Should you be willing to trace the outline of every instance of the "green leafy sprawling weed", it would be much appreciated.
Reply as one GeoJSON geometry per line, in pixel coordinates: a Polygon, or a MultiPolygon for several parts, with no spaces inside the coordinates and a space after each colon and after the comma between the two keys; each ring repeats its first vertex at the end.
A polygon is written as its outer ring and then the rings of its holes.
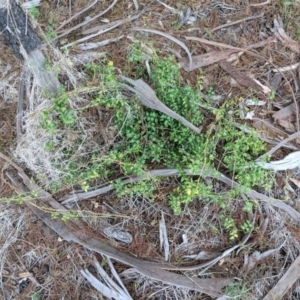
{"type": "Polygon", "coordinates": [[[242,282],[236,282],[226,286],[224,294],[230,298],[228,299],[243,300],[248,300],[253,299],[253,294],[252,296],[248,289],[246,283],[242,282]]]}
{"type": "MultiPolygon", "coordinates": [[[[75,110],[70,107],[68,94],[62,88],[58,96],[52,99],[53,105],[49,108],[43,110],[42,115],[41,122],[41,126],[46,130],[52,135],[54,135],[57,128],[64,126],[69,126],[73,124],[76,120],[76,115],[75,110]]],[[[48,143],[46,147],[51,149],[51,145],[48,143]]]]}
{"type": "MultiPolygon", "coordinates": [[[[174,168],[180,170],[179,185],[169,193],[170,204],[176,214],[181,212],[182,207],[197,198],[216,203],[225,208],[228,201],[246,190],[234,190],[222,195],[218,193],[202,179],[187,176],[184,170],[188,169],[196,173],[205,172],[206,169],[216,169],[222,168],[235,180],[242,184],[246,188],[251,188],[258,185],[262,186],[270,181],[269,174],[254,163],[255,159],[265,151],[265,145],[252,133],[248,134],[234,127],[234,122],[238,114],[230,113],[238,110],[238,102],[229,100],[222,106],[210,113],[199,108],[206,105],[196,88],[186,85],[180,73],[180,68],[173,57],[161,58],[154,51],[152,56],[144,55],[139,44],[129,52],[127,70],[141,78],[151,86],[161,102],[199,128],[204,127],[203,133],[197,134],[179,122],[159,112],[145,107],[134,97],[124,97],[119,86],[119,80],[113,62],[107,61],[101,64],[90,64],[85,67],[91,82],[97,82],[101,87],[89,105],[96,107],[104,107],[114,110],[113,126],[118,134],[113,146],[105,155],[99,156],[95,153],[86,158],[85,169],[80,168],[77,163],[69,164],[69,182],[79,182],[84,190],[88,189],[90,185],[95,179],[116,178],[121,174],[125,176],[143,176],[146,180],[125,185],[117,179],[113,184],[119,196],[138,194],[152,198],[157,188],[154,178],[145,178],[147,170],[159,167],[174,168]],[[208,114],[212,121],[210,125],[205,124],[204,114],[208,114]],[[149,76],[145,65],[147,59],[151,71],[149,76]]],[[[53,106],[43,113],[42,126],[53,135],[58,128],[72,126],[78,113],[69,108],[67,93],[62,92],[53,102],[53,106]]],[[[227,222],[225,226],[232,231],[236,226],[227,222]]],[[[246,203],[244,212],[252,210],[252,206],[246,203]]],[[[246,232],[251,224],[245,223],[242,230],[246,232]]],[[[212,98],[215,90],[209,89],[208,93],[212,98]]],[[[53,146],[51,142],[44,146],[51,150],[53,146]]],[[[237,232],[232,234],[236,238],[237,232]]]]}

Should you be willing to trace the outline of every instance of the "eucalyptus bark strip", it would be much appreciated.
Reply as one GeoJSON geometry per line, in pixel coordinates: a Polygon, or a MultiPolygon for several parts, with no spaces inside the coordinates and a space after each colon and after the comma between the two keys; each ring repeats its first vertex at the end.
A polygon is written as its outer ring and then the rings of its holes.
{"type": "Polygon", "coordinates": [[[58,91],[60,85],[58,80],[50,70],[46,70],[46,59],[40,49],[42,45],[42,40],[30,23],[28,15],[23,10],[21,6],[14,0],[0,0],[0,31],[11,48],[16,57],[20,60],[24,60],[28,67],[34,75],[40,87],[46,89],[49,93],[56,94],[58,91]]]}

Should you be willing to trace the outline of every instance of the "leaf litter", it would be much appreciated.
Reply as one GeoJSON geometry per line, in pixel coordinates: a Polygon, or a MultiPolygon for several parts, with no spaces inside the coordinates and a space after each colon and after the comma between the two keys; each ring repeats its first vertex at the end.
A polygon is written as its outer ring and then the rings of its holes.
{"type": "MultiPolygon", "coordinates": [[[[157,223],[162,224],[163,240],[164,248],[167,248],[166,241],[170,240],[168,255],[172,262],[179,262],[177,270],[183,265],[181,259],[191,259],[197,257],[197,252],[200,260],[207,260],[214,259],[214,257],[209,257],[208,253],[216,254],[221,253],[218,257],[222,259],[222,263],[208,264],[211,267],[205,272],[225,272],[228,268],[232,270],[240,267],[240,271],[244,265],[235,263],[230,264],[230,261],[239,256],[237,249],[237,244],[231,247],[223,241],[222,229],[219,228],[221,234],[217,234],[215,239],[211,233],[213,229],[208,226],[218,226],[214,219],[216,209],[211,205],[203,205],[200,210],[195,203],[195,207],[185,208],[184,214],[179,218],[175,218],[169,223],[167,228],[165,222],[163,226],[161,217],[164,215],[169,217],[173,214],[163,205],[158,208],[154,209],[155,205],[145,199],[142,199],[143,207],[138,207],[136,203],[142,200],[124,199],[123,208],[127,208],[127,213],[131,210],[135,210],[139,212],[143,211],[142,218],[135,221],[138,224],[144,226],[151,223],[142,219],[147,216],[147,219],[161,220],[157,223]],[[179,256],[174,249],[174,243],[178,249],[178,245],[185,246],[185,252],[183,256],[179,256]],[[186,235],[186,243],[182,243],[181,238],[173,242],[172,236],[181,236],[186,235]],[[204,229],[201,233],[198,229],[203,227],[204,229]],[[160,213],[164,210],[164,214],[160,213]],[[200,220],[202,216],[203,220],[200,220]]],[[[250,261],[258,263],[255,259],[257,256],[263,262],[269,262],[270,268],[267,267],[262,273],[256,272],[256,278],[247,277],[252,279],[252,288],[251,293],[256,295],[256,299],[263,299],[263,295],[267,295],[269,287],[273,285],[276,289],[276,283],[287,269],[287,276],[292,276],[288,272],[288,266],[294,262],[297,263],[296,257],[299,255],[299,249],[297,249],[297,243],[286,226],[284,224],[294,224],[299,222],[298,212],[293,207],[293,202],[286,203],[282,201],[276,202],[271,192],[269,197],[261,193],[250,191],[249,194],[254,199],[268,200],[264,204],[260,203],[258,207],[260,218],[264,218],[267,215],[270,219],[261,237],[257,235],[251,235],[251,241],[257,243],[258,251],[249,256],[250,261]],[[277,206],[284,209],[294,220],[294,221],[283,215],[281,211],[273,208],[277,206]],[[270,255],[274,255],[278,272],[274,275],[274,265],[272,265],[273,260],[268,260],[270,255]],[[268,247],[264,246],[267,241],[268,247]]],[[[267,111],[269,117],[272,116],[276,123],[272,125],[272,119],[269,119],[269,123],[268,130],[270,135],[279,136],[278,124],[284,133],[280,135],[281,140],[278,141],[277,149],[280,156],[274,155],[276,160],[267,163],[281,165],[279,170],[274,170],[278,172],[286,171],[292,165],[297,167],[297,152],[290,154],[284,152],[280,152],[282,147],[291,142],[293,147],[297,149],[298,143],[297,138],[298,134],[297,129],[297,120],[295,123],[297,108],[294,103],[291,111],[290,109],[285,118],[281,114],[273,112],[269,105],[270,100],[262,94],[256,93],[259,100],[268,103],[265,105],[261,105],[261,109],[258,110],[253,118],[247,122],[255,122],[255,118],[260,118],[266,123],[264,119],[263,110],[267,111]]],[[[223,64],[225,70],[229,75],[234,76],[238,83],[259,92],[264,91],[265,96],[271,93],[263,89],[262,85],[267,87],[271,85],[268,79],[265,62],[260,64],[256,69],[252,67],[251,72],[255,73],[258,81],[255,85],[255,79],[250,77],[247,69],[244,71],[245,67],[250,68],[251,64],[245,64],[247,53],[242,51],[243,48],[247,49],[247,46],[242,45],[239,50],[230,49],[223,51],[213,50],[209,55],[199,58],[199,66],[204,68],[208,67],[213,69],[215,63],[218,62],[218,54],[221,55],[223,60],[228,59],[233,50],[239,53],[245,53],[236,57],[234,66],[227,62],[223,64]],[[241,81],[241,78],[245,78],[246,81],[241,81]],[[206,61],[206,57],[208,64],[204,65],[206,61]],[[247,73],[246,78],[243,72],[247,73]]],[[[142,288],[147,289],[151,292],[152,297],[159,299],[159,297],[168,296],[175,299],[177,293],[182,296],[181,299],[188,299],[193,296],[186,289],[172,288],[167,284],[162,284],[158,289],[154,287],[149,277],[142,277],[142,275],[137,275],[141,277],[135,277],[136,282],[140,280],[142,288]]],[[[194,55],[195,51],[192,44],[181,42],[182,38],[182,34],[169,30],[173,33],[165,33],[156,29],[150,29],[155,22],[146,28],[142,28],[138,18],[134,24],[135,28],[139,28],[139,31],[146,31],[158,34],[169,39],[171,41],[182,47],[188,56],[188,59],[185,59],[189,70],[197,62],[194,55]]],[[[80,13],[94,7],[97,1],[93,1],[89,6],[78,7],[77,12],[74,12],[73,17],[69,18],[69,22],[62,23],[64,27],[69,23],[72,27],[64,31],[60,30],[60,37],[68,35],[71,32],[81,28],[94,20],[110,11],[112,7],[119,8],[120,3],[115,1],[105,8],[100,12],[95,11],[95,17],[89,20],[78,24],[74,24],[80,13]]],[[[109,288],[107,296],[111,295],[117,288],[119,297],[124,297],[124,299],[130,299],[130,296],[122,284],[122,280],[118,279],[118,270],[113,267],[111,261],[109,261],[110,270],[118,284],[118,286],[110,280],[109,275],[102,272],[102,284],[101,288],[109,288]]],[[[274,20],[274,29],[271,27],[277,39],[295,53],[299,53],[299,47],[298,43],[291,39],[286,33],[278,17],[274,20]]],[[[202,15],[202,11],[197,11],[197,8],[191,2],[191,8],[185,7],[177,7],[175,3],[171,6],[176,7],[174,12],[178,16],[182,15],[180,20],[181,24],[180,30],[185,29],[185,24],[189,22],[190,16],[198,15],[202,15]]],[[[218,20],[219,26],[215,27],[219,33],[219,36],[209,37],[213,40],[215,39],[219,42],[230,45],[232,41],[226,39],[226,31],[231,29],[235,25],[233,21],[228,27],[222,26],[223,18],[222,14],[218,20]]],[[[114,45],[107,44],[104,48],[107,53],[111,53],[112,58],[118,66],[118,56],[113,54],[118,52],[118,48],[114,45]]],[[[283,63],[274,51],[274,62],[281,66],[292,66],[298,62],[293,62],[285,61],[283,63]]],[[[112,40],[116,38],[119,29],[112,29],[113,33],[107,32],[103,40],[112,40]]],[[[246,35],[248,22],[257,22],[247,18],[238,18],[242,20],[241,27],[246,35]]],[[[201,8],[205,13],[206,18],[213,18],[212,10],[206,9],[212,6],[205,5],[201,8]]],[[[108,17],[109,20],[125,20],[127,16],[121,14],[114,18],[114,15],[108,17]]],[[[286,284],[284,289],[278,290],[277,295],[286,295],[290,292],[286,288],[291,286],[286,284]]],[[[144,251],[144,243],[149,244],[149,242],[141,237],[139,238],[143,241],[140,245],[140,251],[146,254],[148,250],[144,251]]],[[[222,78],[220,78],[220,87],[225,88],[222,92],[229,93],[228,89],[229,85],[225,85],[222,78]]],[[[200,22],[202,26],[203,24],[199,17],[196,21],[193,20],[189,26],[196,26],[188,28],[194,30],[198,24],[194,22],[200,22]]],[[[272,51],[272,45],[261,45],[261,51],[272,51]]],[[[279,67],[273,70],[278,70],[281,72],[297,72],[291,68],[283,69],[279,67]]],[[[222,181],[229,185],[236,184],[223,175],[222,181]]],[[[140,299],[144,294],[137,286],[136,293],[140,299]]],[[[286,94],[282,94],[281,87],[277,88],[278,93],[278,97],[286,97],[286,94]]],[[[195,276],[188,269],[192,267],[186,267],[187,269],[185,276],[195,276]]],[[[267,11],[272,6],[268,2],[258,4],[266,6],[267,11]]],[[[138,245],[135,235],[133,244],[130,251],[133,251],[134,247],[138,245]]],[[[136,11],[138,6],[136,1],[130,1],[133,7],[136,11]]],[[[159,7],[154,6],[150,8],[163,14],[159,7]]],[[[163,18],[162,20],[164,28],[171,29],[163,18]]],[[[126,46],[122,40],[116,42],[121,45],[121,49],[126,46]]],[[[101,46],[101,41],[94,41],[94,46],[101,46]]],[[[266,35],[266,29],[262,27],[260,34],[266,35]]],[[[112,190],[108,184],[105,188],[107,193],[112,190]]],[[[291,289],[290,294],[290,299],[296,299],[292,291],[291,289]]],[[[298,277],[296,273],[291,283],[295,282],[298,277]]],[[[153,260],[159,260],[161,256],[153,256],[153,260]]],[[[252,32],[253,43],[257,42],[252,32]]],[[[172,283],[176,282],[176,276],[173,276],[172,283]]],[[[196,294],[196,299],[201,299],[200,294],[196,294]]],[[[152,238],[151,243],[157,240],[158,234],[156,238],[152,238]]],[[[222,7],[222,4],[213,4],[217,7],[222,7]]],[[[154,93],[148,87],[146,92],[154,93]]],[[[151,256],[144,256],[143,259],[146,260],[151,256]]],[[[28,270],[33,266],[26,264],[28,270]]],[[[185,75],[185,78],[188,79],[192,75],[185,75]]],[[[219,180],[214,179],[217,187],[219,180]]],[[[296,184],[297,177],[296,175],[293,182],[296,184]]],[[[137,82],[132,81],[134,88],[137,82]]],[[[98,208],[103,207],[102,201],[98,208]]],[[[284,47],[279,49],[284,53],[284,47]]],[[[154,224],[152,230],[157,230],[154,224]]],[[[170,275],[169,282],[171,281],[172,275],[164,273],[170,275]]],[[[120,58],[120,67],[123,61],[120,58]]],[[[25,274],[34,274],[29,271],[25,274]]],[[[74,205],[75,202],[70,202],[68,203],[74,205]]],[[[78,201],[75,205],[81,205],[78,201]]],[[[192,285],[187,283],[190,289],[192,285]]],[[[119,25],[124,27],[125,23],[119,25]]],[[[297,174],[294,168],[293,173],[297,174]]],[[[28,130],[28,125],[24,128],[28,130]]],[[[270,291],[270,295],[272,295],[273,291],[270,291]]],[[[171,45],[170,48],[176,48],[171,45]]],[[[125,12],[124,9],[119,11],[125,12]]],[[[144,92],[141,97],[145,96],[144,92]]],[[[78,42],[79,40],[70,42],[78,42]]],[[[252,5],[253,9],[256,7],[252,5]]],[[[223,9],[225,12],[225,5],[223,9]]],[[[194,287],[191,289],[198,289],[194,287]]],[[[163,108],[163,114],[165,109],[163,108]]],[[[87,218],[86,222],[89,222],[87,218]]],[[[277,283],[280,285],[280,281],[277,283]]],[[[213,46],[216,47],[215,43],[213,46]]]]}

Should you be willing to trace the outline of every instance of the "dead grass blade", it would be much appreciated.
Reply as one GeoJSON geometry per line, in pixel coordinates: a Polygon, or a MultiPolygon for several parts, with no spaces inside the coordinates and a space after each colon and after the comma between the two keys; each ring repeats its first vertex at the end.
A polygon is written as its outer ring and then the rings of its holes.
{"type": "Polygon", "coordinates": [[[281,160],[276,161],[264,162],[256,161],[256,163],[262,167],[264,169],[270,169],[276,171],[281,171],[290,170],[296,168],[300,166],[300,151],[296,151],[296,152],[291,153],[281,160]]]}
{"type": "Polygon", "coordinates": [[[139,9],[139,5],[137,0],[133,0],[134,5],[137,12],[139,9]]]}
{"type": "Polygon", "coordinates": [[[144,31],[154,33],[165,37],[169,39],[177,44],[183,48],[187,54],[189,59],[189,68],[191,71],[193,61],[192,58],[192,56],[189,50],[185,44],[179,40],[170,35],[160,31],[152,29],[147,29],[139,27],[134,27],[136,28],[132,28],[132,30],[139,31],[144,31]]]}
{"type": "Polygon", "coordinates": [[[107,261],[113,276],[114,276],[117,281],[119,284],[123,289],[126,295],[127,294],[129,297],[130,295],[129,293],[122,281],[119,275],[115,269],[109,257],[106,257],[106,259],[107,261]]]}
{"type": "Polygon", "coordinates": [[[158,2],[164,6],[164,7],[168,9],[175,14],[180,14],[180,11],[168,5],[161,1],[157,0],[157,2],[158,2]]]}
{"type": "Polygon", "coordinates": [[[21,73],[19,86],[18,97],[17,119],[17,138],[18,140],[21,138],[22,132],[23,111],[24,90],[26,74],[26,70],[27,69],[23,68],[21,73]]]}
{"type": "Polygon", "coordinates": [[[135,20],[139,18],[145,11],[140,12],[140,13],[129,18],[126,18],[114,21],[107,24],[101,25],[87,29],[81,31],[82,35],[93,34],[93,33],[105,30],[117,24],[119,24],[118,27],[120,24],[123,25],[130,22],[135,20]]]}
{"type": "Polygon", "coordinates": [[[211,252],[203,250],[197,254],[187,255],[183,256],[183,258],[185,258],[197,260],[205,260],[214,259],[222,253],[218,252],[211,252]]]}
{"type": "MultiPolygon", "coordinates": [[[[96,259],[94,257],[94,265],[98,273],[101,277],[104,282],[104,285],[102,282],[98,280],[94,277],[88,276],[88,278],[94,280],[91,282],[95,283],[97,280],[97,286],[93,285],[97,290],[101,292],[103,291],[103,295],[110,298],[126,300],[132,300],[132,298],[128,292],[126,288],[122,282],[109,258],[107,258],[110,269],[112,274],[118,282],[120,284],[121,281],[121,285],[116,284],[114,280],[109,276],[96,259]]],[[[88,270],[84,270],[85,274],[87,274],[88,270]]]]}
{"type": "Polygon", "coordinates": [[[61,49],[71,47],[75,45],[86,41],[92,38],[102,34],[111,30],[121,25],[122,25],[122,20],[114,25],[104,30],[101,30],[95,33],[80,39],[75,41],[62,46],[61,49]]]}
{"type": "Polygon", "coordinates": [[[275,73],[281,72],[285,72],[297,69],[299,67],[300,63],[299,62],[288,66],[277,68],[279,69],[273,69],[272,71],[275,73]]]}
{"type": "Polygon", "coordinates": [[[156,97],[155,93],[152,88],[141,79],[137,80],[133,80],[124,76],[120,76],[121,79],[131,84],[133,87],[120,83],[120,86],[134,93],[138,96],[138,100],[145,106],[155,110],[159,111],[176,120],[181,122],[185,126],[191,129],[197,133],[200,133],[200,129],[172,110],[165,105],[156,97]]]}
{"type": "MultiPolygon", "coordinates": [[[[83,277],[85,277],[88,282],[104,296],[110,299],[114,299],[127,300],[132,299],[131,297],[125,296],[118,291],[117,291],[103,283],[93,275],[86,269],[87,270],[81,270],[80,273],[81,273],[83,277]]],[[[103,279],[104,278],[109,278],[109,276],[103,269],[103,273],[101,273],[103,279]]]]}
{"type": "Polygon", "coordinates": [[[256,7],[266,5],[272,2],[270,1],[272,0],[267,0],[267,1],[260,3],[252,3],[251,2],[250,7],[256,7]]]}
{"type": "Polygon", "coordinates": [[[123,34],[122,36],[115,38],[108,39],[103,41],[92,43],[85,43],[77,45],[77,46],[79,49],[84,51],[94,49],[100,47],[102,47],[114,42],[118,41],[124,37],[123,34]]]}
{"type": "Polygon", "coordinates": [[[287,271],[283,276],[278,282],[269,292],[263,299],[263,300],[267,300],[282,299],[287,292],[292,286],[300,276],[300,256],[297,257],[297,258],[292,264],[287,271]]]}

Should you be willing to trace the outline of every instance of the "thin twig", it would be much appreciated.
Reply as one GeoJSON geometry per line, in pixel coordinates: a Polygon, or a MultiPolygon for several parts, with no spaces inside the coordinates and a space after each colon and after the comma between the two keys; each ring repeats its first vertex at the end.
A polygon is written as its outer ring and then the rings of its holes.
{"type": "Polygon", "coordinates": [[[135,27],[137,28],[132,28],[132,30],[139,31],[144,31],[157,34],[165,37],[171,40],[183,48],[187,54],[189,59],[190,65],[190,70],[192,67],[192,56],[189,50],[185,44],[176,38],[175,38],[172,36],[161,31],[152,29],[147,29],[139,27],[135,27]]]}
{"type": "Polygon", "coordinates": [[[221,25],[212,29],[212,30],[209,31],[214,32],[221,29],[228,27],[244,22],[255,19],[260,18],[264,16],[264,13],[261,13],[261,14],[254,16],[247,17],[239,20],[227,23],[223,25],[221,25]]]}
{"type": "Polygon", "coordinates": [[[283,140],[274,147],[271,149],[266,153],[258,158],[257,160],[260,160],[265,157],[272,154],[280,148],[282,147],[290,141],[300,136],[300,131],[299,131],[295,133],[294,133],[287,138],[283,140]]]}

